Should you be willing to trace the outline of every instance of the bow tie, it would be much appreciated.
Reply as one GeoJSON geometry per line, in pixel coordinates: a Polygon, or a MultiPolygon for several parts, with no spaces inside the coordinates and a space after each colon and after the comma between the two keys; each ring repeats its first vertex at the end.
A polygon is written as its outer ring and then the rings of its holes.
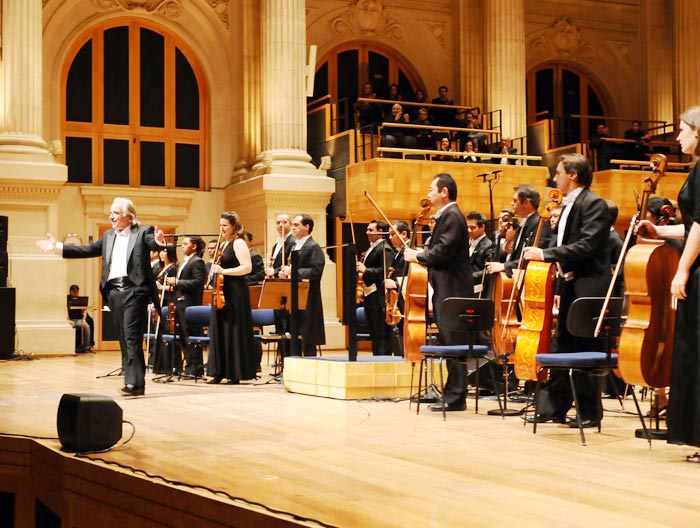
{"type": "Polygon", "coordinates": [[[571,196],[571,194],[568,195],[562,199],[562,206],[566,206],[575,202],[576,196],[571,196]]]}

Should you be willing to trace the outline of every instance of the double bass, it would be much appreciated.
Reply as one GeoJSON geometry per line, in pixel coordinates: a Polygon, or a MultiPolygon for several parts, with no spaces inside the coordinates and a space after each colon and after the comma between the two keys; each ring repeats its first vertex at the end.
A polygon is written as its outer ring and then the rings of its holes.
{"type": "MultiPolygon", "coordinates": [[[[554,282],[557,266],[553,263],[529,261],[526,269],[522,295],[523,301],[522,320],[515,349],[515,376],[521,380],[537,380],[537,368],[535,358],[536,354],[549,352],[551,348],[554,292],[554,282]]],[[[553,189],[548,192],[549,202],[541,215],[539,225],[531,245],[537,246],[544,222],[549,220],[552,211],[561,203],[563,196],[561,190],[553,189]]]]}
{"type": "MultiPolygon", "coordinates": [[[[640,238],[624,257],[625,294],[627,298],[628,315],[620,337],[618,356],[618,366],[621,376],[626,383],[654,388],[661,388],[670,385],[671,367],[674,337],[675,311],[671,309],[671,299],[670,286],[680,259],[677,250],[662,240],[652,240],[640,238]]],[[[644,179],[642,199],[639,212],[631,227],[646,216],[649,198],[656,190],[657,182],[665,175],[666,157],[661,154],[654,154],[651,159],[653,173],[644,179]]],[[[625,255],[624,245],[620,259],[625,255]]],[[[626,245],[631,233],[627,233],[626,245]]]]}
{"type": "MultiPolygon", "coordinates": [[[[514,279],[502,271],[493,275],[492,282],[492,298],[495,308],[495,319],[492,334],[493,348],[495,356],[499,361],[504,361],[513,354],[518,331],[520,324],[517,318],[517,312],[513,310],[509,300],[513,295],[514,279]]],[[[513,225],[513,217],[507,213],[503,215],[503,223],[506,230],[513,225]]],[[[496,252],[501,239],[497,239],[496,252]]]]}

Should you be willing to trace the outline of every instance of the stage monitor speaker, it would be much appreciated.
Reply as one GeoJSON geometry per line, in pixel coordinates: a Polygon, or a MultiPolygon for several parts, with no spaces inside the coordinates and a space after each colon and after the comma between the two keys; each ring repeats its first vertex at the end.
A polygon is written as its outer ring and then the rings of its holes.
{"type": "Polygon", "coordinates": [[[100,451],[108,449],[118,442],[122,435],[122,426],[123,412],[114,400],[106,396],[94,394],[81,394],[75,393],[63,395],[59,404],[57,416],[57,425],[59,440],[65,451],[76,452],[100,451]]]}
{"type": "Polygon", "coordinates": [[[0,253],[7,253],[8,233],[8,216],[0,216],[0,253]]]}
{"type": "Polygon", "coordinates": [[[0,359],[11,359],[14,352],[15,334],[16,300],[16,290],[13,288],[0,287],[0,359]]]}

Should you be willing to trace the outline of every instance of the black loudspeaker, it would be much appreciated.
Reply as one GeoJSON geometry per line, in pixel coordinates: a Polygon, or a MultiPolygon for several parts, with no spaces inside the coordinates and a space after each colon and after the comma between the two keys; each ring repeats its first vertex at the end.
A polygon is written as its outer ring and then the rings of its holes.
{"type": "Polygon", "coordinates": [[[0,288],[3,288],[7,287],[8,278],[9,270],[9,260],[8,253],[0,251],[0,288]]]}
{"type": "Polygon", "coordinates": [[[11,359],[14,352],[15,330],[16,302],[16,290],[13,288],[8,288],[0,287],[0,359],[11,359]]]}
{"type": "Polygon", "coordinates": [[[7,253],[8,233],[8,216],[0,216],[0,253],[7,253]]]}
{"type": "Polygon", "coordinates": [[[114,400],[106,396],[93,394],[64,394],[59,404],[57,416],[57,426],[60,443],[65,451],[76,452],[100,451],[108,449],[118,442],[122,435],[122,424],[123,412],[114,400]]]}

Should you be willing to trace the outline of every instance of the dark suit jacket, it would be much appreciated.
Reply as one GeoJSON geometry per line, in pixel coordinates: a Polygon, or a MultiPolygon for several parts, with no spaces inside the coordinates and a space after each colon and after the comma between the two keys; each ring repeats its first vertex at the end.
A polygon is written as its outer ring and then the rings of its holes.
{"type": "Polygon", "coordinates": [[[250,283],[260,282],[264,280],[265,276],[264,267],[264,262],[262,257],[258,251],[254,249],[250,249],[251,261],[252,265],[252,269],[250,273],[246,275],[246,280],[250,283]]]}
{"type": "Polygon", "coordinates": [[[366,256],[364,263],[367,268],[363,275],[363,281],[366,286],[376,285],[378,294],[384,296],[384,280],[393,261],[395,254],[394,250],[386,240],[383,240],[372,249],[366,256]]]}
{"type": "MultiPolygon", "coordinates": [[[[155,281],[150,259],[150,251],[157,251],[163,248],[156,241],[154,237],[154,228],[150,226],[131,226],[129,237],[127,255],[127,272],[129,280],[137,286],[145,286],[150,290],[152,299],[157,299],[155,281]]],[[[111,255],[117,233],[112,229],[103,234],[101,238],[87,245],[63,245],[63,258],[83,258],[102,257],[102,272],[100,286],[100,291],[104,296],[111,260],[111,255]]]]}
{"type": "MultiPolygon", "coordinates": [[[[539,212],[535,212],[529,216],[525,222],[521,223],[518,231],[515,236],[517,243],[513,249],[509,259],[505,263],[505,272],[508,277],[512,277],[513,270],[517,268],[521,253],[529,238],[531,244],[535,236],[541,218],[539,212]]],[[[549,222],[544,222],[537,246],[541,248],[549,247],[552,234],[549,222]]]]}
{"type": "MultiPolygon", "coordinates": [[[[500,164],[503,157],[495,156],[491,158],[490,162],[494,164],[500,164]]],[[[515,155],[518,153],[516,148],[510,146],[507,150],[507,155],[515,155]]],[[[501,153],[501,147],[499,143],[496,148],[492,153],[497,155],[501,153]]],[[[507,161],[509,165],[514,165],[516,160],[512,159],[508,159],[507,161]]]]}
{"type": "Polygon", "coordinates": [[[452,204],[439,215],[433,230],[428,248],[417,255],[418,262],[430,268],[432,272],[432,284],[434,289],[433,306],[437,319],[439,320],[441,303],[447,297],[474,297],[473,281],[468,250],[468,231],[464,214],[456,204],[452,204]]]}
{"type": "Polygon", "coordinates": [[[193,255],[182,268],[174,290],[174,295],[178,318],[180,323],[183,342],[192,330],[187,327],[185,316],[185,309],[190,306],[196,306],[202,304],[204,285],[207,278],[206,269],[206,265],[200,256],[193,255]]]}
{"type": "MultiPolygon", "coordinates": [[[[272,265],[273,270],[274,268],[274,275],[278,276],[281,265],[286,265],[289,257],[294,248],[296,241],[295,237],[290,233],[284,240],[284,251],[280,250],[277,255],[274,259],[272,265]],[[284,254],[284,262],[283,259],[283,252],[284,254]]],[[[271,254],[271,260],[277,245],[277,241],[273,246],[271,254]]]]}
{"type": "Polygon", "coordinates": [[[307,344],[316,345],[325,345],[325,331],[320,282],[325,264],[325,257],[323,251],[314,239],[309,237],[299,251],[298,275],[300,280],[309,280],[309,290],[306,308],[300,330],[301,337],[307,344]]]}
{"type": "Polygon", "coordinates": [[[494,249],[493,241],[486,236],[484,236],[478,243],[470,258],[471,260],[471,268],[474,285],[482,283],[483,271],[487,261],[491,261],[493,257],[494,249]]]}

